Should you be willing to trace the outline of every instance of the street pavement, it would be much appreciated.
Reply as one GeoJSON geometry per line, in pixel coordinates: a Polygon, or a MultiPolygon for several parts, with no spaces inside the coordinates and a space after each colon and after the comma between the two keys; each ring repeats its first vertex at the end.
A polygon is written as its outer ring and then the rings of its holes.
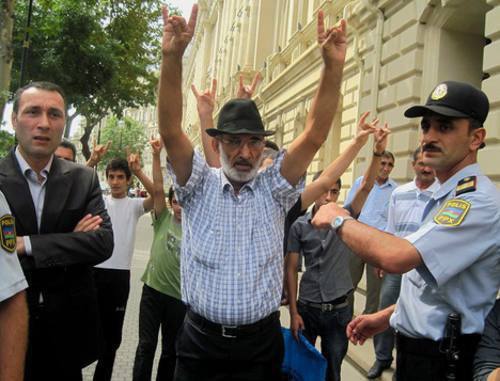
{"type": "MultiPolygon", "coordinates": [[[[140,219],[137,227],[135,248],[131,271],[130,291],[123,330],[123,337],[121,345],[117,353],[113,372],[112,381],[128,381],[132,380],[132,373],[133,365],[138,339],[138,322],[140,298],[142,289],[142,283],[140,279],[146,266],[149,256],[149,251],[152,240],[153,233],[149,213],[140,219]]],[[[344,361],[342,369],[342,377],[343,381],[360,381],[366,379],[349,362],[344,361]]],[[[92,381],[95,365],[95,363],[84,369],[83,374],[83,381],[92,381]]],[[[289,317],[287,308],[282,308],[281,314],[282,325],[289,328],[289,317]]],[[[154,364],[153,375],[153,380],[155,378],[159,355],[159,348],[157,348],[154,364]]]]}

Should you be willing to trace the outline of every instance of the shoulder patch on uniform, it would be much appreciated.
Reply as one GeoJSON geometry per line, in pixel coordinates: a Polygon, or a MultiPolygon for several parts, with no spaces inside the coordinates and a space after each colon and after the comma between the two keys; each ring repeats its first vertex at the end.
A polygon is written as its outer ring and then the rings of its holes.
{"type": "Polygon", "coordinates": [[[471,203],[465,200],[459,199],[452,199],[447,201],[441,208],[434,218],[434,222],[439,225],[454,226],[459,226],[462,222],[470,209],[471,203]]]}
{"type": "Polygon", "coordinates": [[[9,253],[13,253],[15,251],[17,242],[16,239],[15,220],[13,216],[8,213],[0,218],[0,243],[1,247],[9,253]]]}
{"type": "Polygon", "coordinates": [[[459,181],[455,190],[455,194],[456,196],[469,192],[475,191],[476,189],[476,185],[477,181],[476,176],[469,176],[459,181]]]}

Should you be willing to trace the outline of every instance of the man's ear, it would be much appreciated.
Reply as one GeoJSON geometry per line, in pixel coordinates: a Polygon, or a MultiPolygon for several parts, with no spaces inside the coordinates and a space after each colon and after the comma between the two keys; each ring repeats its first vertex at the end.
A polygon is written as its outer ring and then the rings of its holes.
{"type": "Polygon", "coordinates": [[[471,132],[472,138],[470,145],[470,149],[473,151],[478,150],[481,145],[484,141],[486,136],[486,131],[484,127],[480,127],[482,128],[476,128],[471,132]]]}
{"type": "Polygon", "coordinates": [[[11,122],[14,129],[16,129],[17,125],[17,113],[13,112],[12,111],[11,118],[11,122]]]}

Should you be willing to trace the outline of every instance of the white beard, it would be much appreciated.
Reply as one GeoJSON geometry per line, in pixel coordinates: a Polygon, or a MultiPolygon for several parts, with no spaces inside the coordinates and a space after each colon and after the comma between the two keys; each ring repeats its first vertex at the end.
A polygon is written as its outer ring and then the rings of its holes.
{"type": "Polygon", "coordinates": [[[258,172],[262,158],[262,155],[252,169],[248,172],[243,172],[238,170],[232,166],[228,157],[223,150],[221,145],[219,145],[220,159],[222,169],[225,175],[231,180],[240,183],[245,183],[250,181],[255,178],[258,172]]]}

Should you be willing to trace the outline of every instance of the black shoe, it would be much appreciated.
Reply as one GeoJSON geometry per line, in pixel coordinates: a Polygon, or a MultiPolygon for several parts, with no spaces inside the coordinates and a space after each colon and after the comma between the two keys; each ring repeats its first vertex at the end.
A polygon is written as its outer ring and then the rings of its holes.
{"type": "Polygon", "coordinates": [[[380,377],[384,370],[389,369],[391,365],[392,362],[381,362],[383,361],[376,360],[372,367],[369,370],[367,374],[367,378],[370,379],[374,379],[380,377]]]}

